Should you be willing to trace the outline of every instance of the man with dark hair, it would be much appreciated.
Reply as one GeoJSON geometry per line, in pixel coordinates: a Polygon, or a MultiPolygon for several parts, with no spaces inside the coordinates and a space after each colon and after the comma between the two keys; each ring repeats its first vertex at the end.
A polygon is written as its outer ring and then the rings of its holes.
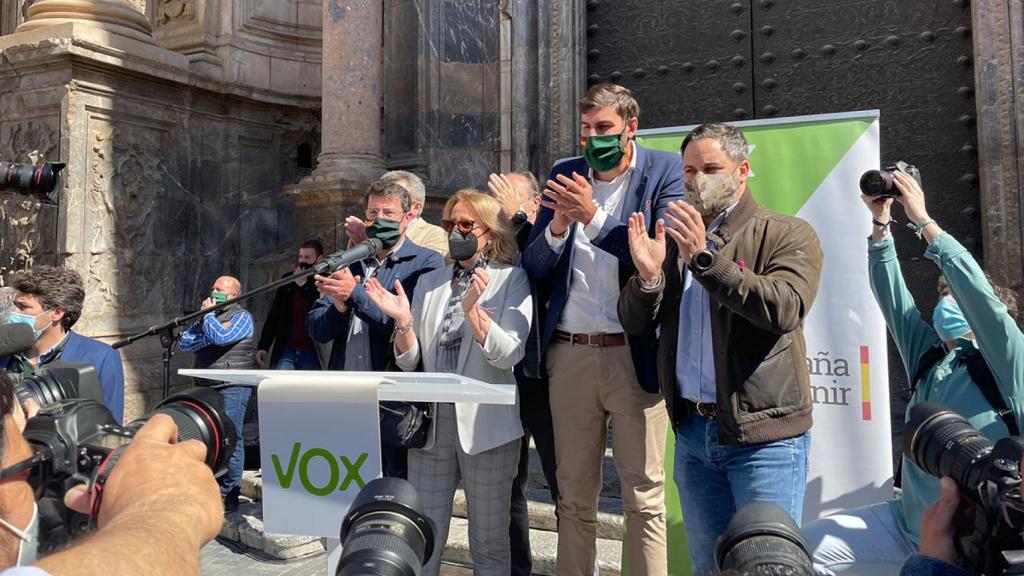
{"type": "Polygon", "coordinates": [[[99,379],[103,401],[119,423],[123,420],[124,398],[124,373],[120,355],[110,345],[74,332],[72,328],[82,314],[85,292],[82,278],[76,271],[66,268],[47,266],[39,266],[30,270],[16,273],[11,281],[16,293],[12,307],[7,316],[7,324],[24,323],[32,327],[36,340],[29,350],[6,359],[5,371],[27,377],[37,370],[56,363],[81,363],[94,365],[99,379]]]}
{"type": "MultiPolygon", "coordinates": [[[[307,316],[318,296],[315,284],[309,277],[304,277],[278,288],[260,335],[256,357],[257,365],[270,366],[277,370],[315,370],[321,368],[315,345],[308,333],[307,316]]],[[[297,263],[291,274],[297,274],[312,267],[323,260],[324,250],[322,243],[315,239],[304,242],[299,248],[297,263]]]]}
{"type": "Polygon", "coordinates": [[[677,155],[645,149],[634,142],[639,123],[639,105],[627,87],[600,83],[590,88],[580,101],[582,156],[555,163],[521,264],[534,283],[546,317],[541,331],[553,421],[559,495],[558,573],[589,576],[594,570],[598,500],[609,418],[614,439],[612,452],[622,485],[630,573],[657,576],[667,573],[663,459],[668,417],[659,390],[655,358],[655,335],[626,336],[615,311],[618,294],[635,270],[627,240],[626,216],[639,211],[656,221],[671,200],[682,196],[682,170],[677,155]]]}
{"type": "MultiPolygon", "coordinates": [[[[407,225],[405,234],[408,239],[419,246],[433,250],[446,257],[448,253],[447,235],[442,228],[426,221],[422,215],[425,204],[425,199],[426,190],[423,181],[415,174],[407,171],[393,170],[382,175],[378,180],[381,184],[397,184],[406,189],[410,195],[412,219],[407,225]]],[[[344,225],[350,246],[366,239],[365,228],[365,223],[355,216],[349,216],[344,225]]]]}
{"type": "MultiPolygon", "coordinates": [[[[215,312],[207,313],[181,334],[180,346],[183,351],[195,353],[195,368],[205,369],[238,370],[252,369],[255,365],[256,344],[252,316],[237,302],[215,312]]],[[[250,397],[251,388],[243,386],[229,386],[218,389],[224,401],[224,411],[234,424],[236,433],[236,447],[229,460],[228,472],[219,480],[226,513],[234,511],[239,505],[240,484],[244,466],[244,441],[243,424],[250,397]]],[[[214,284],[210,296],[203,300],[200,309],[205,310],[221,302],[239,296],[242,291],[241,283],[232,276],[220,276],[214,284]]],[[[210,385],[212,381],[197,378],[198,385],[210,385]]]]}
{"type": "MultiPolygon", "coordinates": [[[[391,339],[394,328],[393,319],[381,311],[367,296],[363,282],[374,277],[390,289],[399,279],[410,299],[418,280],[422,275],[443,265],[443,259],[438,252],[416,245],[405,237],[408,225],[415,217],[409,192],[397,183],[378,180],[370,185],[366,193],[365,232],[369,237],[380,239],[386,248],[370,258],[339,270],[328,276],[315,276],[316,285],[323,297],[314,303],[307,320],[311,337],[319,343],[333,343],[328,370],[384,371],[394,357],[391,339]]],[[[381,451],[385,476],[405,476],[405,452],[385,446],[381,451]]]]}
{"type": "MultiPolygon", "coordinates": [[[[178,431],[173,419],[163,414],[154,415],[136,434],[109,476],[100,503],[96,530],[71,546],[37,561],[35,531],[38,522],[32,486],[27,482],[30,467],[9,476],[5,473],[32,457],[32,451],[22,434],[26,417],[14,399],[13,388],[8,375],[0,373],[0,465],[6,476],[0,483],[0,568],[2,576],[46,576],[50,574],[74,574],[84,576],[124,576],[142,574],[198,574],[200,549],[218,533],[223,522],[214,476],[205,463],[205,446],[196,440],[177,442],[178,431]]],[[[63,499],[70,509],[88,514],[93,496],[84,484],[73,487],[63,499]]]]}
{"type": "Polygon", "coordinates": [[[619,317],[627,334],[661,334],[656,365],[676,436],[674,474],[680,497],[694,574],[708,574],[714,570],[714,545],[738,509],[755,500],[775,503],[799,523],[802,513],[809,449],[812,405],[802,326],[817,293],[823,258],[816,231],[804,220],[766,210],[755,201],[748,187],[749,164],[746,137],[736,128],[726,124],[705,124],[694,129],[682,142],[686,202],[674,200],[656,224],[652,240],[643,213],[629,216],[629,245],[637,270],[619,297],[619,317]]]}

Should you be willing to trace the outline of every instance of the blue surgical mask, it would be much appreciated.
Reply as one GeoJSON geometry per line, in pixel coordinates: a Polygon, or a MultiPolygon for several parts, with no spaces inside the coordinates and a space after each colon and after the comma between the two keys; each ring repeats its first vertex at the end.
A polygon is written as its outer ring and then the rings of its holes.
{"type": "Polygon", "coordinates": [[[940,338],[944,341],[948,341],[955,340],[972,331],[955,300],[949,296],[941,298],[933,313],[932,320],[933,326],[940,338]]]}
{"type": "Polygon", "coordinates": [[[48,312],[46,309],[38,315],[33,316],[12,311],[8,314],[7,324],[16,324],[20,323],[25,324],[31,327],[33,331],[34,338],[38,340],[46,328],[36,330],[36,322],[39,317],[48,312]]]}

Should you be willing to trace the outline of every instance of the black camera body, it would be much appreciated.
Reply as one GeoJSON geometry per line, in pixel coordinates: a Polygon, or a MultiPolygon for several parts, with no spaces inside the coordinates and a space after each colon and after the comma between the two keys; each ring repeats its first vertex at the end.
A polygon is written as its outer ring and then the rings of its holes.
{"type": "Polygon", "coordinates": [[[920,172],[917,167],[902,161],[883,164],[880,170],[869,170],[862,175],[859,182],[861,191],[864,195],[875,198],[894,198],[902,195],[895,185],[893,173],[897,171],[902,171],[916,180],[918,184],[923,186],[920,172]]]}
{"type": "Polygon", "coordinates": [[[1021,500],[1021,482],[1020,463],[1024,453],[1024,439],[1017,437],[1002,438],[994,444],[966,421],[962,416],[935,403],[922,403],[913,408],[904,433],[904,454],[923,470],[936,477],[951,476],[957,484],[961,494],[975,505],[971,516],[958,515],[955,525],[955,546],[964,560],[965,568],[972,573],[993,576],[1008,574],[1024,574],[1024,504],[1021,500]]]}
{"type": "Polygon", "coordinates": [[[97,371],[93,364],[75,363],[55,363],[42,368],[37,368],[33,374],[26,376],[15,373],[8,374],[14,384],[15,393],[22,406],[27,399],[34,399],[41,407],[67,399],[77,398],[95,400],[102,403],[102,394],[97,371]]]}

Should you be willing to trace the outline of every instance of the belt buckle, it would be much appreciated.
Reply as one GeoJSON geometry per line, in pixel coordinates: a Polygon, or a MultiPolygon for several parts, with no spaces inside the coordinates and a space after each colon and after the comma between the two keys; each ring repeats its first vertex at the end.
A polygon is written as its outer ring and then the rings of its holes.
{"type": "Polygon", "coordinates": [[[715,405],[711,403],[697,402],[695,406],[697,413],[703,417],[708,419],[712,419],[716,417],[716,412],[715,405]]]}
{"type": "Polygon", "coordinates": [[[601,347],[603,343],[603,334],[587,334],[586,336],[587,338],[586,345],[590,347],[601,347]]]}

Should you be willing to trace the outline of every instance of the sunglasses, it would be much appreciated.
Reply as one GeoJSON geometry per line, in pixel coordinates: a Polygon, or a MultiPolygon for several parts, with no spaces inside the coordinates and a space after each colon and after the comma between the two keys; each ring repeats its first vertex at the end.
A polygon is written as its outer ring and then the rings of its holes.
{"type": "Polygon", "coordinates": [[[442,220],[442,228],[447,233],[451,233],[453,229],[457,228],[462,234],[469,234],[479,226],[474,220],[463,219],[457,221],[444,219],[446,220],[442,220]]]}

